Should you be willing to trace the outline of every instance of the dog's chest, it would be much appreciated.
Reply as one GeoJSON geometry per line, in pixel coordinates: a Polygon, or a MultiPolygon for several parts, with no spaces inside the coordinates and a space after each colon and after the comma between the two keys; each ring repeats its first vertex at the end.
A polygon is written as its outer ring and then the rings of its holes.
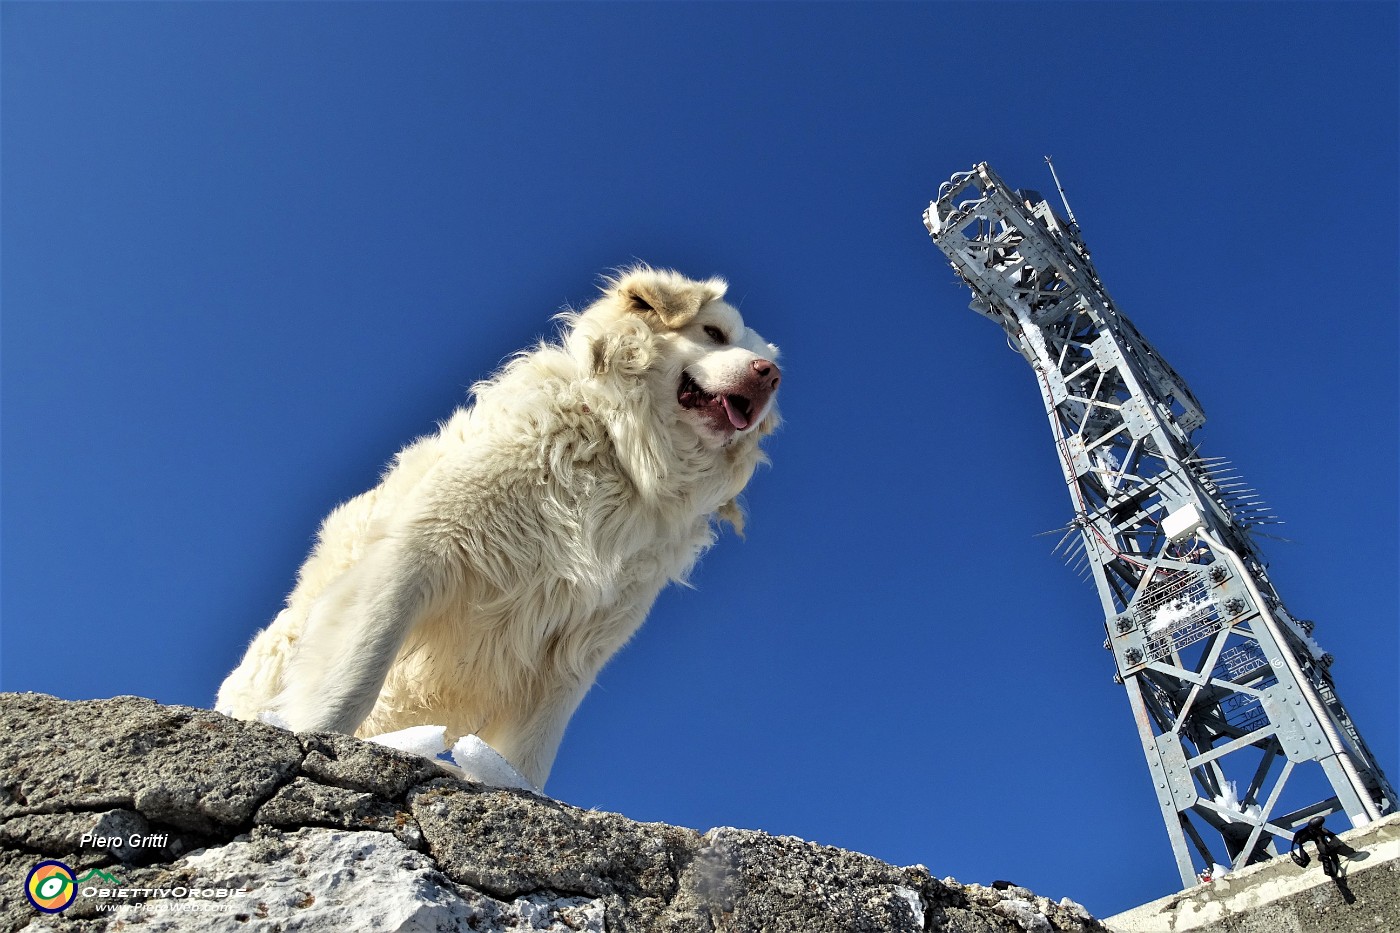
{"type": "Polygon", "coordinates": [[[455,552],[481,565],[475,568],[488,584],[485,601],[566,600],[586,615],[609,611],[611,603],[650,599],[670,580],[681,579],[714,538],[708,514],[690,487],[659,501],[643,497],[625,469],[613,439],[595,411],[588,417],[556,411],[526,426],[515,419],[458,415],[440,437],[438,474],[419,488],[431,490],[427,513],[452,518],[445,528],[455,552]]]}
{"type": "MultiPolygon", "coordinates": [[[[713,537],[707,517],[699,515],[679,516],[666,514],[661,510],[620,497],[615,498],[597,493],[580,497],[573,520],[550,525],[565,551],[582,559],[595,575],[600,603],[615,598],[631,598],[630,591],[638,587],[655,590],[672,580],[683,578],[713,537]]],[[[568,558],[555,566],[567,576],[573,573],[568,558]]]]}

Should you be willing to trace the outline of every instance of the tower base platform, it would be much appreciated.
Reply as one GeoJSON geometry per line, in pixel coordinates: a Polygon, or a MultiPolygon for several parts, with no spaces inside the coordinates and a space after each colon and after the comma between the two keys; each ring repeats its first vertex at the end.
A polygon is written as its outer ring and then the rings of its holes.
{"type": "Polygon", "coordinates": [[[1400,814],[1392,814],[1369,826],[1337,834],[1343,844],[1353,852],[1341,856],[1339,878],[1327,877],[1311,843],[1307,847],[1311,862],[1301,869],[1287,856],[1251,866],[1208,883],[1168,896],[1106,919],[1103,923],[1116,933],[1392,933],[1400,928],[1400,814]]]}

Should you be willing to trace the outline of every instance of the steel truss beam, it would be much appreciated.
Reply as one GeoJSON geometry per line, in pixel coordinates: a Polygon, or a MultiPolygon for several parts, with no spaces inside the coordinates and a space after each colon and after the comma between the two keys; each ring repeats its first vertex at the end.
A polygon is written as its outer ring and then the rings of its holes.
{"type": "Polygon", "coordinates": [[[1312,639],[1312,625],[1287,611],[1249,534],[1252,528],[1276,521],[1222,459],[1200,457],[1191,437],[1206,419],[1200,404],[1181,377],[1111,301],[1075,225],[1062,220],[1038,192],[1012,190],[984,163],[945,182],[923,217],[931,237],[973,293],[972,309],[998,323],[1034,370],[1075,513],[1062,541],[1092,574],[1103,608],[1107,638],[1130,703],[1184,887],[1218,863],[1234,869],[1286,852],[1295,831],[1313,816],[1344,813],[1355,827],[1396,810],[1396,795],[1342,705],[1328,670],[1332,659],[1312,639]]]}

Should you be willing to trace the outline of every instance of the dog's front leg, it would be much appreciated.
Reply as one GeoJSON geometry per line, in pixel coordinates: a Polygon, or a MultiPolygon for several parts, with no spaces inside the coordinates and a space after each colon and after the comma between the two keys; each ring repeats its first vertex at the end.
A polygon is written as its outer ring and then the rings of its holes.
{"type": "Polygon", "coordinates": [[[274,706],[293,731],[328,731],[352,734],[373,708],[389,670],[403,642],[427,611],[442,571],[439,557],[405,536],[389,535],[371,544],[364,556],[345,572],[312,604],[298,651],[288,669],[285,686],[274,706]]]}
{"type": "Polygon", "coordinates": [[[584,682],[572,681],[553,685],[530,710],[508,722],[494,723],[481,733],[481,737],[537,788],[542,789],[551,771],[568,722],[592,684],[591,678],[584,682]]]}

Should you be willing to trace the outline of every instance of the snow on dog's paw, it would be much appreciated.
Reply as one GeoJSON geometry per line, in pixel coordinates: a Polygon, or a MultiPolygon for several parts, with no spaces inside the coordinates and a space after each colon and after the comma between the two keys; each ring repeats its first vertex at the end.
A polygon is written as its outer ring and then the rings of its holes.
{"type": "Polygon", "coordinates": [[[526,790],[535,793],[540,792],[512,766],[506,759],[475,735],[465,735],[453,746],[451,754],[454,761],[467,779],[491,786],[526,790]]]}
{"type": "Polygon", "coordinates": [[[290,725],[284,717],[274,710],[263,710],[257,715],[258,721],[286,731],[292,731],[290,725]]]}
{"type": "Polygon", "coordinates": [[[446,750],[446,727],[438,725],[425,725],[412,727],[368,738],[371,742],[430,759],[435,759],[446,750]]]}

